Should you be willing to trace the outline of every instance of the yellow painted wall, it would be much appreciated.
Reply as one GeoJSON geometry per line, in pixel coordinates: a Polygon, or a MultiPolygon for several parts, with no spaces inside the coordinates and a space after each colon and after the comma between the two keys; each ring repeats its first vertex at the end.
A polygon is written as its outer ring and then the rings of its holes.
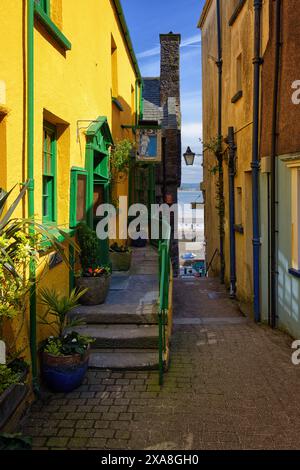
{"type": "MultiPolygon", "coordinates": [[[[235,179],[235,190],[237,199],[237,187],[242,188],[242,202],[241,211],[244,234],[236,233],[236,254],[237,296],[242,301],[251,303],[253,298],[252,265],[252,182],[251,178],[253,99],[253,51],[254,19],[253,2],[249,0],[245,4],[231,28],[228,23],[236,4],[236,0],[221,0],[223,69],[222,98],[222,134],[225,138],[228,134],[228,127],[234,126],[237,149],[237,173],[235,179]],[[242,72],[241,76],[243,97],[235,103],[230,102],[237,91],[237,58],[242,52],[242,72]]],[[[208,142],[217,135],[218,97],[218,71],[215,63],[217,52],[216,6],[215,0],[208,1],[206,14],[201,25],[202,33],[203,97],[203,142],[208,142]]],[[[217,177],[211,173],[211,168],[215,165],[216,161],[212,153],[205,151],[204,160],[205,218],[205,233],[207,244],[207,261],[210,261],[215,249],[219,247],[219,233],[216,229],[219,225],[219,217],[216,208],[216,187],[217,177]]],[[[226,144],[223,144],[224,156],[223,170],[224,174],[225,220],[225,281],[229,286],[230,278],[229,200],[228,187],[228,172],[226,144]]],[[[269,2],[265,0],[263,4],[262,19],[262,50],[266,47],[269,36],[268,10],[269,2]]],[[[219,258],[216,258],[210,275],[215,275],[219,273],[219,258]]]]}
{"type": "MultiPolygon", "coordinates": [[[[132,116],[136,111],[132,106],[132,87],[135,91],[136,75],[112,0],[87,0],[83,1],[65,0],[51,0],[51,17],[72,44],[71,51],[64,52],[50,36],[39,22],[35,19],[34,44],[35,65],[34,130],[34,155],[35,213],[38,220],[42,218],[42,163],[43,123],[44,119],[56,125],[58,130],[57,167],[57,203],[58,225],[68,228],[69,224],[70,192],[70,167],[75,166],[85,168],[85,137],[83,128],[90,124],[81,120],[94,120],[99,116],[106,116],[114,139],[133,138],[131,130],[121,130],[121,124],[132,124],[132,116]],[[124,112],[117,111],[111,100],[112,77],[111,56],[111,36],[113,36],[118,52],[118,100],[123,104],[124,112]]],[[[0,164],[1,170],[0,183],[8,189],[18,182],[26,181],[27,175],[26,98],[27,13],[26,9],[27,1],[15,0],[0,0],[0,25],[1,31],[0,52],[0,109],[9,109],[7,116],[0,114],[0,164]]],[[[43,277],[41,285],[57,288],[61,293],[67,294],[69,289],[69,275],[67,267],[60,264],[43,277]]],[[[127,194],[129,184],[125,182],[118,190],[123,194],[127,194]]],[[[48,333],[39,329],[39,341],[48,333]]],[[[23,206],[23,215],[27,215],[27,210],[23,206]]],[[[22,215],[21,205],[17,215],[22,215]]]]}

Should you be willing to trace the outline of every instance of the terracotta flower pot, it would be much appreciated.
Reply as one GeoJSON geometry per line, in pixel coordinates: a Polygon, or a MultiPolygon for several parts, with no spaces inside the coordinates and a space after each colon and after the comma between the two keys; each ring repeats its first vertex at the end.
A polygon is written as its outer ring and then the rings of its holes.
{"type": "Polygon", "coordinates": [[[112,264],[112,270],[115,271],[127,271],[129,270],[131,265],[132,254],[131,250],[126,252],[110,252],[110,260],[112,264]]]}
{"type": "Polygon", "coordinates": [[[65,356],[55,356],[45,352],[42,353],[42,373],[44,381],[51,390],[57,392],[69,392],[80,386],[86,374],[88,368],[89,354],[89,347],[84,355],[76,354],[65,356]]]}
{"type": "Polygon", "coordinates": [[[111,274],[106,274],[108,275],[104,275],[97,277],[80,277],[76,279],[76,286],[81,289],[89,288],[88,290],[80,299],[80,303],[84,305],[98,305],[104,303],[108,293],[110,284],[110,280],[111,274]]]}

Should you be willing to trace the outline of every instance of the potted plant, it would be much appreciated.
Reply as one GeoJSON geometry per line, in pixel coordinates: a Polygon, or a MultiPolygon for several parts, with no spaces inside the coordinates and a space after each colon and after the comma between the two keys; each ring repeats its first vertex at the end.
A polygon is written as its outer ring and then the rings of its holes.
{"type": "Polygon", "coordinates": [[[112,264],[112,270],[115,271],[127,271],[130,269],[132,256],[132,250],[126,245],[124,246],[120,245],[116,242],[110,246],[110,260],[112,264]]]}
{"type": "Polygon", "coordinates": [[[80,247],[80,256],[81,270],[76,277],[76,286],[81,289],[86,289],[85,294],[81,296],[80,303],[87,305],[98,305],[103,303],[107,296],[109,290],[111,274],[111,268],[108,266],[103,266],[101,263],[99,253],[99,243],[95,232],[86,225],[84,224],[80,224],[77,231],[79,247],[80,247]]]}
{"type": "Polygon", "coordinates": [[[114,179],[122,179],[122,175],[124,178],[128,173],[132,151],[135,145],[128,139],[125,139],[118,141],[112,149],[110,161],[113,175],[114,179]]]}
{"type": "Polygon", "coordinates": [[[94,341],[90,336],[82,335],[71,329],[83,323],[76,319],[70,320],[67,315],[72,309],[78,306],[79,299],[85,294],[85,290],[81,291],[73,289],[69,297],[65,296],[60,296],[55,290],[45,288],[40,290],[39,295],[41,304],[47,307],[45,314],[40,319],[42,324],[50,326],[55,330],[55,336],[50,336],[41,344],[42,364],[42,376],[45,382],[50,389],[56,392],[70,392],[79,386],[82,382],[87,371],[89,358],[89,351],[90,343],[94,341]],[[49,316],[54,317],[53,321],[49,321],[49,316]]]}
{"type": "Polygon", "coordinates": [[[141,232],[139,237],[137,239],[133,239],[131,240],[131,244],[133,247],[142,248],[146,246],[147,242],[147,237],[145,233],[143,232],[141,232]]]}
{"type": "Polygon", "coordinates": [[[13,414],[27,394],[29,390],[29,388],[25,381],[28,374],[29,368],[28,364],[21,358],[13,361],[8,364],[0,364],[0,431],[5,426],[13,414]]]}

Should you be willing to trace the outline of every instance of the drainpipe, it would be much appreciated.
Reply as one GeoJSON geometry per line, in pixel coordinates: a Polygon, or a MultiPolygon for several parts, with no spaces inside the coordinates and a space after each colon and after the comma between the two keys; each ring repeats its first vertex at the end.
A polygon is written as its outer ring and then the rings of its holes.
{"type": "MultiPolygon", "coordinates": [[[[222,70],[223,66],[222,53],[221,23],[221,15],[220,0],[216,0],[217,26],[217,41],[218,57],[216,63],[218,70],[218,147],[217,152],[218,168],[219,182],[220,186],[219,191],[223,196],[223,167],[222,144],[222,70]]],[[[224,284],[225,274],[225,268],[224,245],[224,234],[220,232],[220,264],[221,262],[220,271],[220,280],[222,284],[224,284]]],[[[221,219],[222,216],[220,216],[220,226],[222,226],[221,219]]]]}
{"type": "Polygon", "coordinates": [[[234,137],[234,128],[229,126],[228,133],[229,157],[228,167],[229,181],[229,207],[230,229],[230,297],[234,299],[236,296],[236,252],[235,229],[235,192],[234,187],[235,169],[235,165],[236,147],[234,137]]]}
{"type": "Polygon", "coordinates": [[[253,126],[252,149],[252,161],[251,165],[252,169],[252,201],[253,223],[253,277],[254,299],[254,318],[256,322],[260,322],[260,241],[259,218],[259,170],[260,166],[259,159],[259,122],[260,100],[260,67],[262,64],[262,60],[260,55],[261,49],[261,20],[262,0],[254,0],[254,57],[253,61],[254,67],[253,98],[253,126]]]}
{"type": "Polygon", "coordinates": [[[140,81],[140,95],[139,112],[139,119],[141,120],[143,119],[144,107],[143,95],[144,85],[142,78],[140,81]]]}
{"type": "MultiPolygon", "coordinates": [[[[34,0],[28,0],[27,5],[27,92],[27,173],[29,182],[28,193],[28,217],[33,219],[35,210],[34,209],[34,0]]],[[[37,344],[36,309],[36,265],[34,260],[30,260],[29,273],[31,283],[30,296],[30,344],[32,371],[33,388],[36,393],[38,389],[37,368],[37,344]]],[[[30,230],[32,234],[35,230],[31,228],[30,230]]]]}
{"type": "Polygon", "coordinates": [[[270,234],[270,261],[269,272],[271,288],[270,291],[270,308],[269,317],[272,328],[276,328],[277,314],[277,264],[276,241],[276,183],[277,179],[276,168],[277,141],[278,107],[278,95],[279,85],[280,63],[281,37],[281,0],[276,0],[276,22],[275,38],[276,42],[275,47],[274,76],[273,102],[272,121],[271,161],[271,202],[270,217],[271,221],[270,234]]]}

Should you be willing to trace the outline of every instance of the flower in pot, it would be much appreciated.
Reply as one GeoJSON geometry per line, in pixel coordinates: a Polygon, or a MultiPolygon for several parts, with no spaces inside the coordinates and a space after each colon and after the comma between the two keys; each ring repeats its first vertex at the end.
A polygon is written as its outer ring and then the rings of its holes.
{"type": "Polygon", "coordinates": [[[110,246],[110,260],[112,264],[112,270],[117,271],[127,271],[130,269],[132,256],[132,250],[127,246],[118,245],[117,241],[110,246]]]}
{"type": "Polygon", "coordinates": [[[85,294],[81,297],[80,302],[84,305],[97,305],[102,304],[105,300],[109,291],[111,272],[111,268],[101,264],[99,252],[99,243],[96,233],[85,224],[80,224],[77,231],[80,250],[80,256],[81,270],[76,277],[76,283],[77,287],[86,289],[85,294]]]}
{"type": "Polygon", "coordinates": [[[60,296],[56,291],[45,288],[41,289],[39,293],[41,304],[47,307],[45,314],[40,317],[40,323],[54,328],[55,336],[50,336],[41,344],[42,364],[42,375],[45,382],[50,389],[57,392],[69,392],[80,386],[85,376],[88,367],[90,343],[94,341],[90,336],[82,335],[71,329],[83,323],[77,319],[70,320],[68,314],[72,309],[78,306],[79,299],[85,294],[85,290],[78,291],[74,288],[69,296],[60,296]],[[55,317],[52,322],[49,318],[49,316],[55,317]]]}

